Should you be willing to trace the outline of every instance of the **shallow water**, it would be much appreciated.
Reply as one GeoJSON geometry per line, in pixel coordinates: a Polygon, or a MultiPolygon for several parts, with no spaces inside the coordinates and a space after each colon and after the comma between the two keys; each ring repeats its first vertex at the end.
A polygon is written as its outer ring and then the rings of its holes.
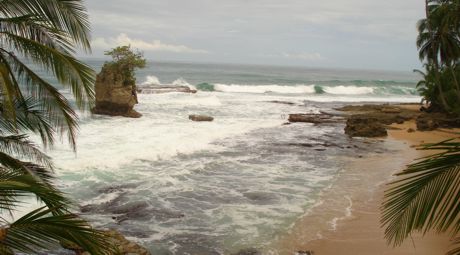
{"type": "MultiPolygon", "coordinates": [[[[408,75],[386,73],[382,74],[335,71],[267,68],[219,67],[160,64],[158,70],[144,70],[137,79],[155,83],[154,74],[165,83],[174,82],[181,85],[198,86],[203,81],[213,85],[213,91],[199,91],[195,94],[140,94],[137,109],[144,116],[139,119],[84,115],[81,122],[76,155],[67,145],[59,145],[50,153],[57,167],[60,188],[69,193],[79,206],[82,214],[97,226],[118,229],[128,236],[140,242],[157,254],[230,254],[246,248],[263,249],[290,229],[294,222],[322,202],[321,195],[337,179],[347,162],[355,157],[385,151],[385,145],[361,139],[349,139],[343,135],[343,124],[325,125],[300,124],[284,125],[289,113],[316,113],[328,111],[347,102],[365,101],[384,102],[414,102],[420,99],[405,90],[399,94],[383,94],[377,91],[392,91],[397,87],[409,88],[411,81],[408,75]],[[188,114],[206,114],[216,118],[213,122],[198,123],[188,120],[188,114]],[[312,93],[316,84],[322,85],[323,93],[312,93]],[[380,80],[381,76],[387,78],[386,82],[380,80]]],[[[318,224],[334,228],[339,218],[346,214],[350,204],[345,195],[344,203],[337,210],[318,220],[318,224]]],[[[311,233],[313,237],[317,235],[316,230],[311,233]]]]}

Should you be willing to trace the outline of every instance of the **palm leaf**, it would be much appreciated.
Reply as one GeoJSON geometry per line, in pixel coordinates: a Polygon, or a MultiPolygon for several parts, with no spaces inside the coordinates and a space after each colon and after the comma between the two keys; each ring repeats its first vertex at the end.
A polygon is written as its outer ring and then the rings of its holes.
{"type": "Polygon", "coordinates": [[[53,169],[53,165],[50,157],[45,154],[38,149],[35,144],[30,141],[29,140],[27,135],[11,135],[7,136],[0,136],[0,150],[8,154],[23,158],[37,163],[49,169],[53,169]]]}
{"type": "Polygon", "coordinates": [[[89,66],[77,60],[72,56],[56,49],[42,44],[31,39],[22,37],[9,33],[3,33],[2,41],[11,48],[26,57],[31,59],[34,63],[45,70],[50,71],[54,74],[59,82],[64,85],[69,85],[79,107],[83,109],[87,104],[91,105],[94,95],[93,85],[95,80],[95,73],[89,66]]]}
{"type": "Polygon", "coordinates": [[[18,198],[32,195],[36,196],[39,200],[44,202],[49,208],[59,208],[59,210],[55,210],[55,213],[63,214],[68,212],[67,208],[70,204],[69,200],[65,198],[61,192],[50,186],[39,181],[29,174],[26,174],[16,171],[0,168],[0,209],[6,210],[11,212],[22,203],[18,198]]]}
{"type": "Polygon", "coordinates": [[[383,206],[382,224],[386,226],[385,235],[388,241],[396,245],[400,244],[409,236],[412,231],[421,231],[424,233],[433,229],[439,232],[446,232],[450,231],[452,235],[456,235],[460,230],[460,144],[451,140],[447,140],[439,143],[423,145],[420,149],[425,150],[441,150],[442,152],[420,159],[419,161],[410,165],[402,172],[397,175],[401,178],[390,184],[390,188],[386,191],[383,206]]]}
{"type": "Polygon", "coordinates": [[[52,85],[40,77],[32,70],[23,63],[15,56],[8,52],[2,51],[0,48],[0,58],[2,57],[8,61],[13,68],[17,75],[19,80],[21,80],[25,86],[26,85],[30,92],[29,93],[37,97],[42,99],[42,104],[41,104],[48,114],[48,119],[52,125],[58,129],[55,130],[62,135],[67,132],[69,142],[75,149],[75,139],[78,127],[77,120],[78,118],[76,114],[65,97],[52,85]]]}
{"type": "Polygon", "coordinates": [[[73,43],[81,47],[88,52],[90,51],[90,44],[89,40],[90,36],[90,26],[87,11],[81,0],[26,0],[2,0],[2,4],[0,6],[0,12],[11,17],[12,16],[32,15],[43,20],[50,22],[55,28],[68,34],[73,43]]]}
{"type": "Polygon", "coordinates": [[[19,251],[26,252],[35,252],[38,248],[47,249],[58,246],[59,242],[66,241],[75,243],[89,252],[94,255],[105,254],[109,254],[113,249],[106,239],[103,233],[90,227],[87,222],[77,216],[72,214],[58,215],[52,215],[53,209],[47,209],[43,207],[33,211],[14,222],[7,229],[7,233],[6,238],[1,242],[6,246],[19,251]]]}

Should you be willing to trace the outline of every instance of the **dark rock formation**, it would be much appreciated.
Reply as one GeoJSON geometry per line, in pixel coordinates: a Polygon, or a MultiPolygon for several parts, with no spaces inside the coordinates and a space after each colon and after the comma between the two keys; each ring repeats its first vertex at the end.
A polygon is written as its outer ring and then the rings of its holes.
{"type": "Polygon", "coordinates": [[[186,86],[166,85],[157,85],[153,86],[146,86],[138,87],[137,90],[138,93],[147,94],[154,94],[169,93],[174,92],[191,93],[195,93],[198,91],[186,86]]]}
{"type": "MultiPolygon", "coordinates": [[[[151,255],[151,253],[146,249],[138,244],[128,240],[119,232],[115,230],[110,230],[102,232],[107,236],[108,240],[116,250],[116,252],[110,254],[113,255],[119,254],[142,255],[151,255]]],[[[74,251],[76,255],[91,255],[87,252],[82,249],[82,248],[75,244],[70,242],[61,242],[61,246],[66,249],[74,251]]]]}
{"type": "Polygon", "coordinates": [[[434,130],[439,127],[439,125],[437,121],[435,119],[431,118],[427,115],[420,115],[416,120],[416,122],[417,130],[422,131],[430,131],[434,130]]]}
{"type": "Polygon", "coordinates": [[[460,119],[456,116],[451,116],[445,113],[425,113],[421,115],[416,119],[417,129],[417,130],[422,131],[429,131],[434,130],[438,128],[456,128],[460,127],[460,119]]]}
{"type": "Polygon", "coordinates": [[[384,107],[381,110],[381,112],[386,113],[400,113],[403,111],[399,108],[397,107],[393,107],[388,106],[384,107]]]}
{"type": "Polygon", "coordinates": [[[213,117],[204,115],[189,115],[189,119],[193,121],[201,122],[206,121],[213,121],[214,119],[213,117]]]}
{"type": "Polygon", "coordinates": [[[328,114],[289,114],[288,122],[302,122],[318,124],[323,123],[336,123],[342,120],[342,118],[333,116],[328,114]]]}
{"type": "Polygon", "coordinates": [[[92,113],[113,116],[120,116],[138,118],[142,116],[142,115],[133,109],[134,105],[138,103],[135,85],[126,85],[124,84],[122,75],[104,67],[98,75],[97,75],[95,87],[96,97],[96,105],[92,113]]]}
{"type": "Polygon", "coordinates": [[[345,133],[351,137],[379,137],[388,136],[387,131],[383,125],[378,120],[374,118],[370,118],[366,116],[362,116],[356,115],[358,116],[351,116],[347,121],[345,129],[345,133]]]}
{"type": "Polygon", "coordinates": [[[266,102],[278,104],[291,105],[296,105],[296,103],[287,101],[273,100],[272,101],[268,101],[266,102]]]}

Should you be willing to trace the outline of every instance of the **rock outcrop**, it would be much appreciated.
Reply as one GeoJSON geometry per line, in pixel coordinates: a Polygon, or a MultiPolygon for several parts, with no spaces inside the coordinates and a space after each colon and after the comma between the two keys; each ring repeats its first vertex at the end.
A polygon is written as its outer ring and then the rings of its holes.
{"type": "Polygon", "coordinates": [[[289,116],[288,121],[292,123],[293,122],[303,122],[316,124],[325,123],[335,123],[339,122],[343,120],[343,118],[335,116],[328,114],[289,114],[289,116]]]}
{"type": "MultiPolygon", "coordinates": [[[[124,254],[137,255],[152,255],[147,249],[136,243],[128,240],[119,232],[115,230],[109,230],[107,231],[103,231],[106,236],[108,241],[115,249],[115,253],[111,254],[112,255],[124,254]]],[[[61,242],[61,246],[66,249],[74,251],[76,255],[90,255],[90,253],[84,250],[76,244],[69,242],[61,242]]]]}
{"type": "Polygon", "coordinates": [[[92,109],[93,113],[98,114],[114,116],[120,116],[138,118],[142,116],[142,115],[133,109],[134,105],[138,103],[135,85],[126,85],[124,84],[122,75],[113,71],[108,68],[103,67],[100,73],[97,75],[95,88],[96,96],[96,106],[92,109]]]}
{"type": "Polygon", "coordinates": [[[193,121],[200,122],[206,121],[209,122],[214,120],[214,118],[210,116],[202,115],[189,115],[189,119],[193,121]]]}
{"type": "Polygon", "coordinates": [[[382,123],[380,123],[378,119],[370,118],[366,116],[353,116],[348,118],[345,129],[345,133],[351,137],[383,137],[388,135],[386,129],[382,123]]]}

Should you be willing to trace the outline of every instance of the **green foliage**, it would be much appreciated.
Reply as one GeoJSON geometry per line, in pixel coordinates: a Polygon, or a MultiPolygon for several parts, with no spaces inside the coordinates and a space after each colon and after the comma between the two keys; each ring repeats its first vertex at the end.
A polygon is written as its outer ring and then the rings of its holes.
{"type": "MultiPolygon", "coordinates": [[[[417,149],[435,151],[441,151],[433,155],[423,158],[408,166],[406,170],[398,174],[398,179],[394,181],[386,192],[382,208],[382,224],[386,227],[385,236],[390,244],[399,245],[414,231],[418,231],[424,234],[432,229],[439,233],[448,232],[455,238],[453,243],[455,247],[448,254],[460,254],[460,239],[458,235],[460,231],[460,144],[454,140],[448,140],[439,143],[422,145],[417,149]]],[[[422,76],[416,87],[424,99],[430,106],[428,111],[442,111],[460,116],[460,68],[458,64],[460,59],[460,0],[425,0],[426,6],[426,19],[419,21],[418,26],[419,33],[417,43],[420,59],[425,62],[425,71],[414,70],[422,76]]]]}
{"type": "Polygon", "coordinates": [[[71,145],[75,150],[75,143],[78,117],[66,98],[51,84],[38,75],[27,63],[31,63],[54,77],[71,91],[80,109],[86,109],[92,105],[94,100],[94,71],[88,66],[76,59],[73,55],[78,47],[86,51],[90,51],[89,36],[89,23],[86,10],[81,0],[0,0],[0,191],[0,214],[11,215],[23,204],[24,198],[33,196],[45,206],[35,210],[12,222],[8,222],[4,217],[0,217],[0,254],[12,254],[17,251],[22,252],[35,252],[39,248],[48,249],[64,241],[75,243],[94,254],[109,254],[111,248],[103,234],[89,226],[87,222],[70,212],[71,203],[54,185],[53,165],[50,158],[39,149],[29,138],[27,134],[33,133],[39,136],[44,147],[52,146],[57,137],[67,136],[71,145]]]}
{"type": "Polygon", "coordinates": [[[445,66],[440,69],[436,69],[434,65],[424,64],[425,69],[424,71],[418,70],[413,70],[422,76],[422,78],[417,84],[417,89],[424,101],[430,105],[430,111],[445,111],[444,102],[450,113],[460,115],[460,102],[458,96],[458,91],[455,85],[454,74],[457,80],[460,80],[460,68],[458,65],[450,67],[445,66]],[[443,94],[439,93],[442,88],[443,94]]]}
{"type": "Polygon", "coordinates": [[[118,73],[122,74],[123,80],[123,84],[126,86],[135,86],[136,79],[135,78],[135,68],[145,68],[146,62],[141,51],[136,50],[132,50],[130,46],[118,46],[110,51],[106,51],[105,55],[111,56],[113,60],[105,63],[103,68],[109,68],[116,71],[118,73]]]}
{"type": "Polygon", "coordinates": [[[442,111],[460,114],[460,97],[459,70],[458,63],[460,59],[460,0],[426,0],[426,9],[427,17],[419,21],[417,25],[419,33],[416,43],[419,50],[419,56],[422,61],[426,61],[426,70],[424,79],[428,76],[431,80],[422,80],[419,86],[423,91],[422,95],[426,101],[442,111]],[[433,86],[437,87],[434,90],[433,86]]]}
{"type": "MultiPolygon", "coordinates": [[[[430,230],[434,230],[438,232],[450,232],[452,236],[456,236],[460,230],[460,143],[453,140],[449,140],[434,144],[427,144],[418,148],[422,150],[442,151],[438,153],[421,159],[419,161],[408,166],[406,170],[398,174],[400,178],[396,181],[390,184],[392,186],[385,192],[385,200],[383,204],[383,210],[382,223],[387,226],[385,231],[385,235],[388,241],[396,245],[400,244],[414,231],[421,231],[423,234],[430,230]]],[[[452,254],[460,254],[460,248],[456,253],[454,249],[452,254]]]]}

